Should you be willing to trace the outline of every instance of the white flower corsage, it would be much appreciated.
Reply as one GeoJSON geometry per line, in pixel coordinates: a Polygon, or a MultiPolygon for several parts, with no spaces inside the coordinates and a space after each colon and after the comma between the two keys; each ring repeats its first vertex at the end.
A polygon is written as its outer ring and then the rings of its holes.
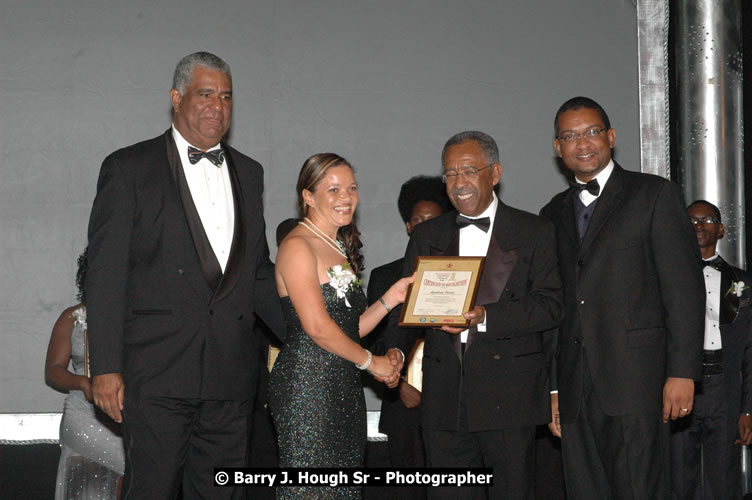
{"type": "Polygon", "coordinates": [[[87,330],[87,324],[86,307],[80,307],[74,311],[73,310],[72,317],[74,320],[74,324],[78,324],[83,330],[87,330]]]}
{"type": "Polygon", "coordinates": [[[362,282],[353,272],[350,267],[346,262],[344,265],[336,265],[327,269],[327,272],[330,277],[329,285],[336,290],[337,297],[344,300],[347,307],[350,309],[351,305],[347,299],[346,294],[349,290],[360,287],[362,282]]]}
{"type": "Polygon", "coordinates": [[[749,289],[749,285],[747,285],[742,281],[732,282],[732,283],[729,289],[726,293],[726,295],[733,294],[737,296],[737,297],[741,297],[745,290],[749,289]]]}

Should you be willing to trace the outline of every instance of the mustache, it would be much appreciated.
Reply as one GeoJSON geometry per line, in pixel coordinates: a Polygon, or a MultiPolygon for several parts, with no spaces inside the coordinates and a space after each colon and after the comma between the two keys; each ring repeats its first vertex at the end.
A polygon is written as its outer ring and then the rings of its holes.
{"type": "Polygon", "coordinates": [[[475,189],[471,188],[466,188],[462,189],[458,188],[452,188],[450,194],[453,196],[467,194],[475,193],[476,191],[475,189]]]}

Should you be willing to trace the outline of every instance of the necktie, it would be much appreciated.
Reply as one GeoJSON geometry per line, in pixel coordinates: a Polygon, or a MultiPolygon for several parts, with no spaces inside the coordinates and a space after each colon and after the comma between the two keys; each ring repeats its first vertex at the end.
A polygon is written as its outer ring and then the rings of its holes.
{"type": "Polygon", "coordinates": [[[203,158],[207,159],[216,166],[219,167],[223,164],[225,157],[224,151],[221,149],[217,149],[205,152],[191,146],[188,146],[188,157],[191,164],[195,164],[203,158]]]}
{"type": "Polygon", "coordinates": [[[597,179],[592,179],[592,180],[584,184],[577,183],[573,186],[579,191],[587,190],[591,194],[597,197],[600,191],[600,187],[597,179]]]}
{"type": "Polygon", "coordinates": [[[469,218],[462,215],[458,214],[456,218],[456,223],[461,229],[470,225],[474,225],[485,232],[488,232],[490,225],[490,217],[486,217],[475,219],[469,218]]]}

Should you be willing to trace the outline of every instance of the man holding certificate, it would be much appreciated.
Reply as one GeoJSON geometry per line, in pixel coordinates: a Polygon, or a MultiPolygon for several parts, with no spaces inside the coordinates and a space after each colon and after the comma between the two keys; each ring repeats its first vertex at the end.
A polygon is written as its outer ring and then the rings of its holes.
{"type": "MultiPolygon", "coordinates": [[[[477,282],[474,304],[462,316],[468,323],[461,326],[448,326],[453,321],[437,309],[434,317],[426,309],[430,301],[406,301],[402,318],[417,318],[415,323],[434,328],[426,334],[423,363],[422,422],[428,465],[432,467],[486,467],[494,469],[494,483],[488,490],[488,498],[534,498],[534,458],[535,426],[551,421],[550,402],[544,332],[557,326],[562,318],[561,285],[558,272],[553,226],[538,217],[503,204],[493,192],[501,177],[498,148],[493,138],[482,132],[469,131],[457,134],[446,143],[442,152],[443,176],[450,201],[456,210],[420,224],[412,233],[405,257],[403,275],[411,275],[419,257],[430,258],[442,257],[443,266],[463,272],[469,269],[477,282]],[[486,257],[482,268],[467,266],[461,257],[486,257]]],[[[388,343],[407,351],[413,344],[418,331],[399,327],[394,318],[387,333],[388,343]]],[[[455,489],[434,488],[428,490],[431,498],[485,498],[486,493],[478,488],[455,489]]],[[[439,286],[434,279],[420,280],[420,270],[411,295],[425,297],[424,282],[435,289],[439,286]]],[[[424,275],[441,277],[446,275],[432,264],[427,266],[424,275]]]]}

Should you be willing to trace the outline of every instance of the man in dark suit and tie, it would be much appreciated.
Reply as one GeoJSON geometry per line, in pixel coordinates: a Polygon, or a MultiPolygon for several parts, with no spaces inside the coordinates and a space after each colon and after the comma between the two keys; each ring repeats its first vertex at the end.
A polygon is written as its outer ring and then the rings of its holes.
{"type": "Polygon", "coordinates": [[[173,126],[158,137],[117,151],[104,159],[89,223],[89,271],[86,284],[91,367],[95,403],[116,421],[123,422],[126,467],[123,498],[175,498],[181,486],[184,498],[242,498],[242,489],[213,487],[215,466],[246,466],[253,400],[261,362],[253,328],[255,312],[275,331],[281,332],[282,318],[265,236],[262,200],[263,172],[260,164],[221,142],[230,125],[232,110],[232,83],[229,65],[212,54],[200,52],[184,57],[176,67],[170,96],[173,108],[173,126]]]}
{"type": "MultiPolygon", "coordinates": [[[[464,315],[471,322],[468,329],[446,327],[426,332],[423,364],[422,423],[427,462],[430,467],[486,467],[494,469],[494,484],[487,492],[480,488],[429,488],[429,498],[485,498],[534,498],[534,450],[536,425],[550,422],[550,400],[543,332],[557,326],[562,318],[561,286],[557,268],[553,226],[538,217],[505,205],[495,196],[494,187],[499,183],[502,169],[495,140],[483,132],[468,131],[453,136],[444,146],[442,158],[447,194],[456,210],[422,223],[413,229],[405,257],[403,275],[411,275],[418,256],[486,256],[474,309],[464,315]]],[[[405,350],[413,346],[416,336],[392,323],[388,332],[389,344],[405,350]]]]}
{"type": "Polygon", "coordinates": [[[552,432],[561,436],[565,482],[569,499],[665,499],[670,493],[668,420],[687,416],[692,410],[694,379],[700,378],[704,292],[697,247],[678,186],[659,177],[624,170],[610,158],[616,135],[603,108],[590,98],[576,97],[561,105],[555,119],[554,150],[576,179],[573,187],[555,196],[541,213],[556,226],[559,267],[564,287],[565,319],[559,329],[557,359],[554,380],[552,432]]]}
{"type": "Polygon", "coordinates": [[[672,430],[672,490],[674,499],[742,499],[741,445],[752,442],[752,309],[750,305],[752,276],[746,272],[731,266],[716,251],[717,241],[725,235],[720,210],[708,201],[698,199],[686,208],[694,228],[703,261],[703,270],[706,292],[704,330],[703,377],[696,385],[693,413],[687,417],[673,423],[672,430]]]}

